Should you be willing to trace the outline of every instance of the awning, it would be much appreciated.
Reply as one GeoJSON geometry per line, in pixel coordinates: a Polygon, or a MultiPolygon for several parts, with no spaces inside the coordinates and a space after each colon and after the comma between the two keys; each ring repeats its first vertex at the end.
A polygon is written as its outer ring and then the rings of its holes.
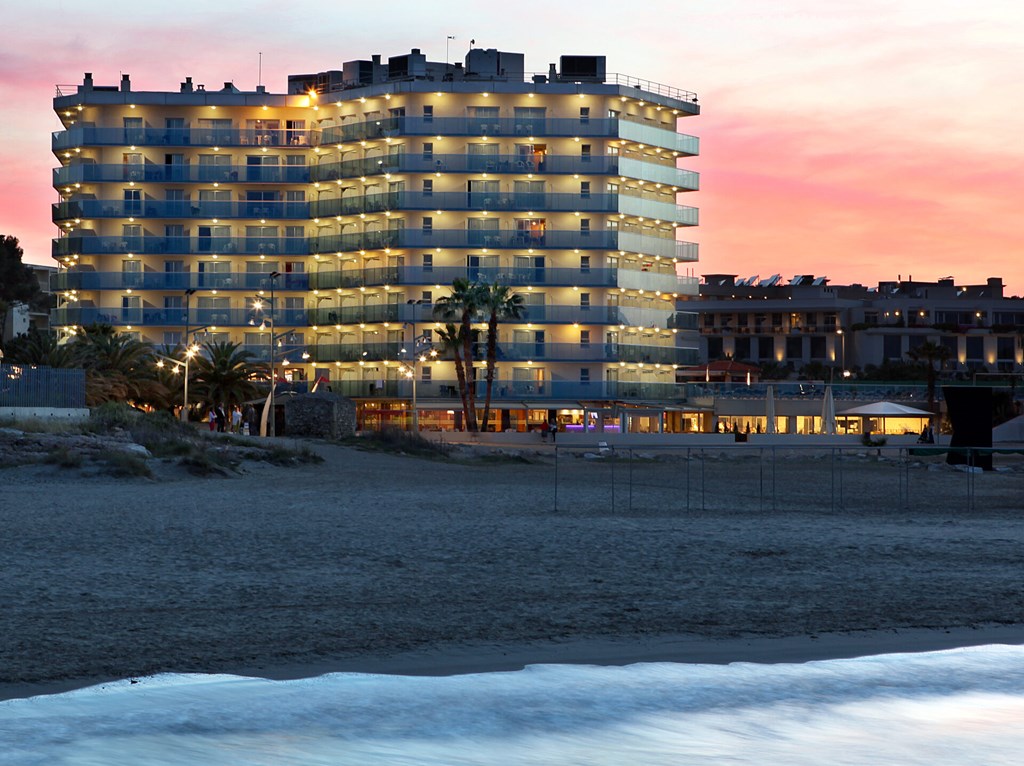
{"type": "Polygon", "coordinates": [[[837,416],[874,417],[929,417],[933,415],[931,412],[887,401],[880,401],[844,410],[836,413],[837,416]]]}

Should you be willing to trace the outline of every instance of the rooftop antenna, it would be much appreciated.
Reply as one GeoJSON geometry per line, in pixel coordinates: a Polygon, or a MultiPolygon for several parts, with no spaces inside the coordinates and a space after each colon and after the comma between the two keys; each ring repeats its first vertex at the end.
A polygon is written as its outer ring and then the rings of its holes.
{"type": "Polygon", "coordinates": [[[258,86],[262,86],[262,52],[258,52],[258,86]]]}
{"type": "Polygon", "coordinates": [[[450,64],[449,49],[450,41],[456,39],[456,35],[448,35],[446,39],[446,65],[450,64]]]}

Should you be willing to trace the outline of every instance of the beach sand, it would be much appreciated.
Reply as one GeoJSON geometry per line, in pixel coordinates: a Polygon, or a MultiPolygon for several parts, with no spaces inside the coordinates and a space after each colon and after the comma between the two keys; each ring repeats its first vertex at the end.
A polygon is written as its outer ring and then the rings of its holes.
{"type": "Polygon", "coordinates": [[[316,445],[326,463],[288,468],[250,464],[242,477],[197,479],[163,471],[164,480],[116,479],[36,467],[0,470],[0,601],[4,606],[4,631],[0,643],[0,697],[25,696],[160,672],[225,672],[283,679],[336,671],[429,674],[509,670],[538,662],[786,662],[992,643],[1024,643],[1024,520],[1024,470],[969,476],[919,463],[903,467],[856,454],[841,464],[845,500],[835,505],[835,462],[795,454],[770,465],[720,454],[701,461],[637,461],[628,486],[621,479],[626,466],[566,457],[556,469],[551,457],[458,464],[316,445]]]}

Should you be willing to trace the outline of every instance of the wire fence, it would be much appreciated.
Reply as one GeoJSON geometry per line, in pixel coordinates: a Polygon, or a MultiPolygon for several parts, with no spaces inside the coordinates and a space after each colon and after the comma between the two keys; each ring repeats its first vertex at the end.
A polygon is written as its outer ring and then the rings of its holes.
{"type": "Polygon", "coordinates": [[[0,408],[84,408],[86,399],[85,382],[85,371],[81,369],[62,369],[28,365],[0,364],[0,408]]]}
{"type": "Polygon", "coordinates": [[[556,447],[554,465],[554,511],[569,512],[576,508],[604,507],[613,512],[645,513],[723,511],[883,512],[889,510],[921,512],[966,512],[986,510],[1024,514],[1024,449],[872,447],[855,448],[735,445],[726,447],[689,447],[648,449],[604,447],[556,447]],[[981,470],[987,456],[992,455],[994,471],[981,470]],[[948,464],[946,455],[952,451],[959,465],[948,464]]]}

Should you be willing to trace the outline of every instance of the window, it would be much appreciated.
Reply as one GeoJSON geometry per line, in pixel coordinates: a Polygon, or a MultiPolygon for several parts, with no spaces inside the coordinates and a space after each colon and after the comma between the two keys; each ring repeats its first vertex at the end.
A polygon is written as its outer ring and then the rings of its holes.
{"type": "Polygon", "coordinates": [[[591,379],[590,374],[590,368],[580,368],[580,383],[585,384],[589,383],[591,379]]]}
{"type": "Polygon", "coordinates": [[[580,260],[580,271],[584,273],[589,273],[591,269],[591,256],[587,255],[581,255],[580,260]]]}
{"type": "Polygon", "coordinates": [[[431,160],[433,157],[433,142],[424,142],[422,150],[422,158],[425,160],[431,160]]]}
{"type": "Polygon", "coordinates": [[[432,216],[424,216],[422,219],[422,231],[424,235],[428,235],[432,233],[433,226],[432,225],[432,216]]]}
{"type": "Polygon", "coordinates": [[[810,337],[810,355],[811,359],[822,360],[826,358],[826,340],[824,336],[819,336],[815,335],[810,337]]]}
{"type": "Polygon", "coordinates": [[[421,372],[421,382],[427,383],[431,382],[432,378],[432,369],[430,365],[425,365],[420,368],[421,372]]]}
{"type": "Polygon", "coordinates": [[[580,107],[580,121],[584,123],[589,122],[590,114],[590,107],[580,107]]]}
{"type": "Polygon", "coordinates": [[[432,272],[433,268],[433,254],[429,253],[425,253],[422,258],[423,272],[432,272]]]}
{"type": "Polygon", "coordinates": [[[432,196],[433,192],[433,180],[424,180],[422,183],[422,192],[424,196],[432,196]]]}
{"type": "Polygon", "coordinates": [[[580,345],[583,347],[589,347],[591,341],[591,337],[590,330],[580,330],[580,345]]]}
{"type": "Polygon", "coordinates": [[[883,357],[889,359],[899,359],[902,357],[901,342],[901,336],[897,335],[885,335],[883,339],[883,357]]]}
{"type": "MultiPolygon", "coordinates": [[[[432,291],[428,290],[421,291],[421,299],[422,303],[427,304],[433,304],[432,295],[432,291]]],[[[429,333],[429,331],[424,331],[429,333]]]]}
{"type": "Polygon", "coordinates": [[[165,331],[163,334],[163,345],[169,348],[173,348],[181,343],[182,333],[179,331],[165,331]]]}
{"type": "Polygon", "coordinates": [[[591,181],[582,181],[580,184],[580,194],[581,198],[591,198],[591,181]]]}
{"type": "Polygon", "coordinates": [[[1014,349],[1015,339],[1012,337],[997,337],[997,359],[1002,360],[1013,360],[1015,356],[1015,347],[1014,349]]]}
{"type": "Polygon", "coordinates": [[[588,292],[580,292],[580,305],[581,309],[589,309],[591,306],[591,294],[588,292]]]}
{"type": "Polygon", "coordinates": [[[590,160],[592,155],[591,148],[592,150],[591,144],[582,144],[581,147],[581,159],[585,162],[590,160]]]}
{"type": "Polygon", "coordinates": [[[591,220],[588,218],[580,218],[580,231],[581,235],[586,236],[590,235],[591,227],[591,220]]]}
{"type": "Polygon", "coordinates": [[[786,337],[786,358],[790,360],[800,360],[803,356],[803,337],[786,337]]]}
{"type": "Polygon", "coordinates": [[[423,105],[423,120],[425,123],[429,123],[433,121],[434,115],[434,110],[433,105],[423,105]]]}

